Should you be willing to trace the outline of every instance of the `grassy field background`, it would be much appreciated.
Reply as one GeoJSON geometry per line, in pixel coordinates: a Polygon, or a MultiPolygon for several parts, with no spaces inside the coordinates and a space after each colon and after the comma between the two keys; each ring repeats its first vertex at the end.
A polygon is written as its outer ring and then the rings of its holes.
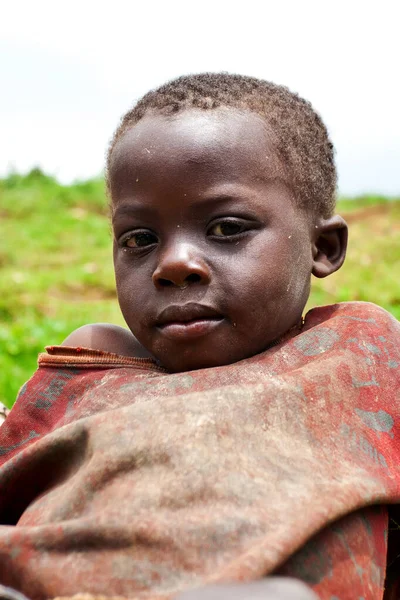
{"type": "MultiPolygon", "coordinates": [[[[103,181],[99,178],[65,187],[36,169],[24,177],[14,173],[0,180],[0,401],[11,407],[19,388],[34,371],[38,354],[46,344],[58,344],[75,328],[86,323],[99,321],[124,324],[116,300],[111,255],[111,235],[107,218],[107,201],[105,197],[103,181]]],[[[378,303],[400,319],[400,200],[369,196],[356,199],[341,199],[337,211],[344,216],[350,225],[349,251],[345,266],[336,274],[324,280],[315,280],[308,307],[348,300],[366,300],[378,303]]]]}

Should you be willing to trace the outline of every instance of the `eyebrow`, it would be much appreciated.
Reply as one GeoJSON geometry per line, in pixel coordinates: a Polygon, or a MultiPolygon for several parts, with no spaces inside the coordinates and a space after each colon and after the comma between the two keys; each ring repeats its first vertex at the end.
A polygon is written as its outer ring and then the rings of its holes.
{"type": "Polygon", "coordinates": [[[133,200],[128,202],[121,201],[118,205],[112,212],[112,220],[118,217],[124,216],[128,216],[134,214],[151,215],[155,213],[154,209],[138,201],[133,200]]]}
{"type": "MultiPolygon", "coordinates": [[[[136,215],[140,214],[142,216],[153,216],[157,211],[153,208],[138,201],[131,201],[127,202],[121,201],[112,213],[112,220],[125,216],[136,215]]],[[[234,202],[246,202],[246,195],[222,194],[215,194],[207,197],[198,199],[193,209],[197,206],[206,208],[208,205],[219,206],[234,202]]]]}
{"type": "MultiPolygon", "coordinates": [[[[112,213],[112,220],[123,216],[138,215],[145,217],[150,217],[158,213],[155,209],[138,200],[133,199],[128,201],[121,200],[115,209],[112,213]]],[[[198,198],[193,209],[197,207],[205,207],[212,205],[217,207],[225,204],[239,202],[244,203],[248,198],[251,190],[246,190],[244,186],[242,193],[215,193],[205,197],[198,198]]],[[[268,183],[271,184],[277,183],[287,186],[287,181],[281,176],[268,178],[268,183]]]]}

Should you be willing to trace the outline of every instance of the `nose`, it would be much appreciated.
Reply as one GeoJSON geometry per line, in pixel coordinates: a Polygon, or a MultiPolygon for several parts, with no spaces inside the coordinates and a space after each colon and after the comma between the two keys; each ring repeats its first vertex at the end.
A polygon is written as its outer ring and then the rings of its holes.
{"type": "Polygon", "coordinates": [[[209,284],[211,277],[210,270],[208,265],[196,250],[190,244],[177,242],[164,250],[152,277],[154,285],[159,289],[171,286],[183,288],[196,283],[203,284],[209,284]]]}

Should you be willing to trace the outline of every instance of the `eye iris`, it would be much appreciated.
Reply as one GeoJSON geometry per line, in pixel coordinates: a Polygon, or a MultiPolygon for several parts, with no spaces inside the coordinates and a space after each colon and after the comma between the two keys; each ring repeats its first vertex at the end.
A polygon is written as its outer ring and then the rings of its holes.
{"type": "Polygon", "coordinates": [[[140,247],[144,247],[152,244],[156,241],[154,236],[152,234],[146,233],[139,233],[134,235],[127,240],[126,245],[129,247],[135,248],[140,247]]]}
{"type": "Polygon", "coordinates": [[[240,232],[241,228],[240,224],[232,222],[225,222],[217,225],[214,230],[216,235],[223,236],[227,236],[234,235],[240,232]]]}

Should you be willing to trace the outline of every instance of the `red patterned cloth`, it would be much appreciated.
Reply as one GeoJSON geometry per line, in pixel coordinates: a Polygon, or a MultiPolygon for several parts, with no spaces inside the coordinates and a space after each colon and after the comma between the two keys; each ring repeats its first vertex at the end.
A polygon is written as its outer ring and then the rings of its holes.
{"type": "MultiPolygon", "coordinates": [[[[39,358],[39,369],[21,391],[17,402],[0,431],[0,583],[16,588],[35,600],[83,593],[134,598],[168,598],[184,590],[214,582],[249,581],[273,573],[290,574],[307,582],[323,600],[382,599],[387,565],[388,505],[400,502],[400,351],[400,324],[384,310],[368,303],[348,303],[314,309],[308,313],[302,331],[265,352],[232,365],[168,375],[150,360],[128,358],[91,350],[51,347],[39,358]]],[[[386,597],[395,598],[393,585],[386,597]]]]}

